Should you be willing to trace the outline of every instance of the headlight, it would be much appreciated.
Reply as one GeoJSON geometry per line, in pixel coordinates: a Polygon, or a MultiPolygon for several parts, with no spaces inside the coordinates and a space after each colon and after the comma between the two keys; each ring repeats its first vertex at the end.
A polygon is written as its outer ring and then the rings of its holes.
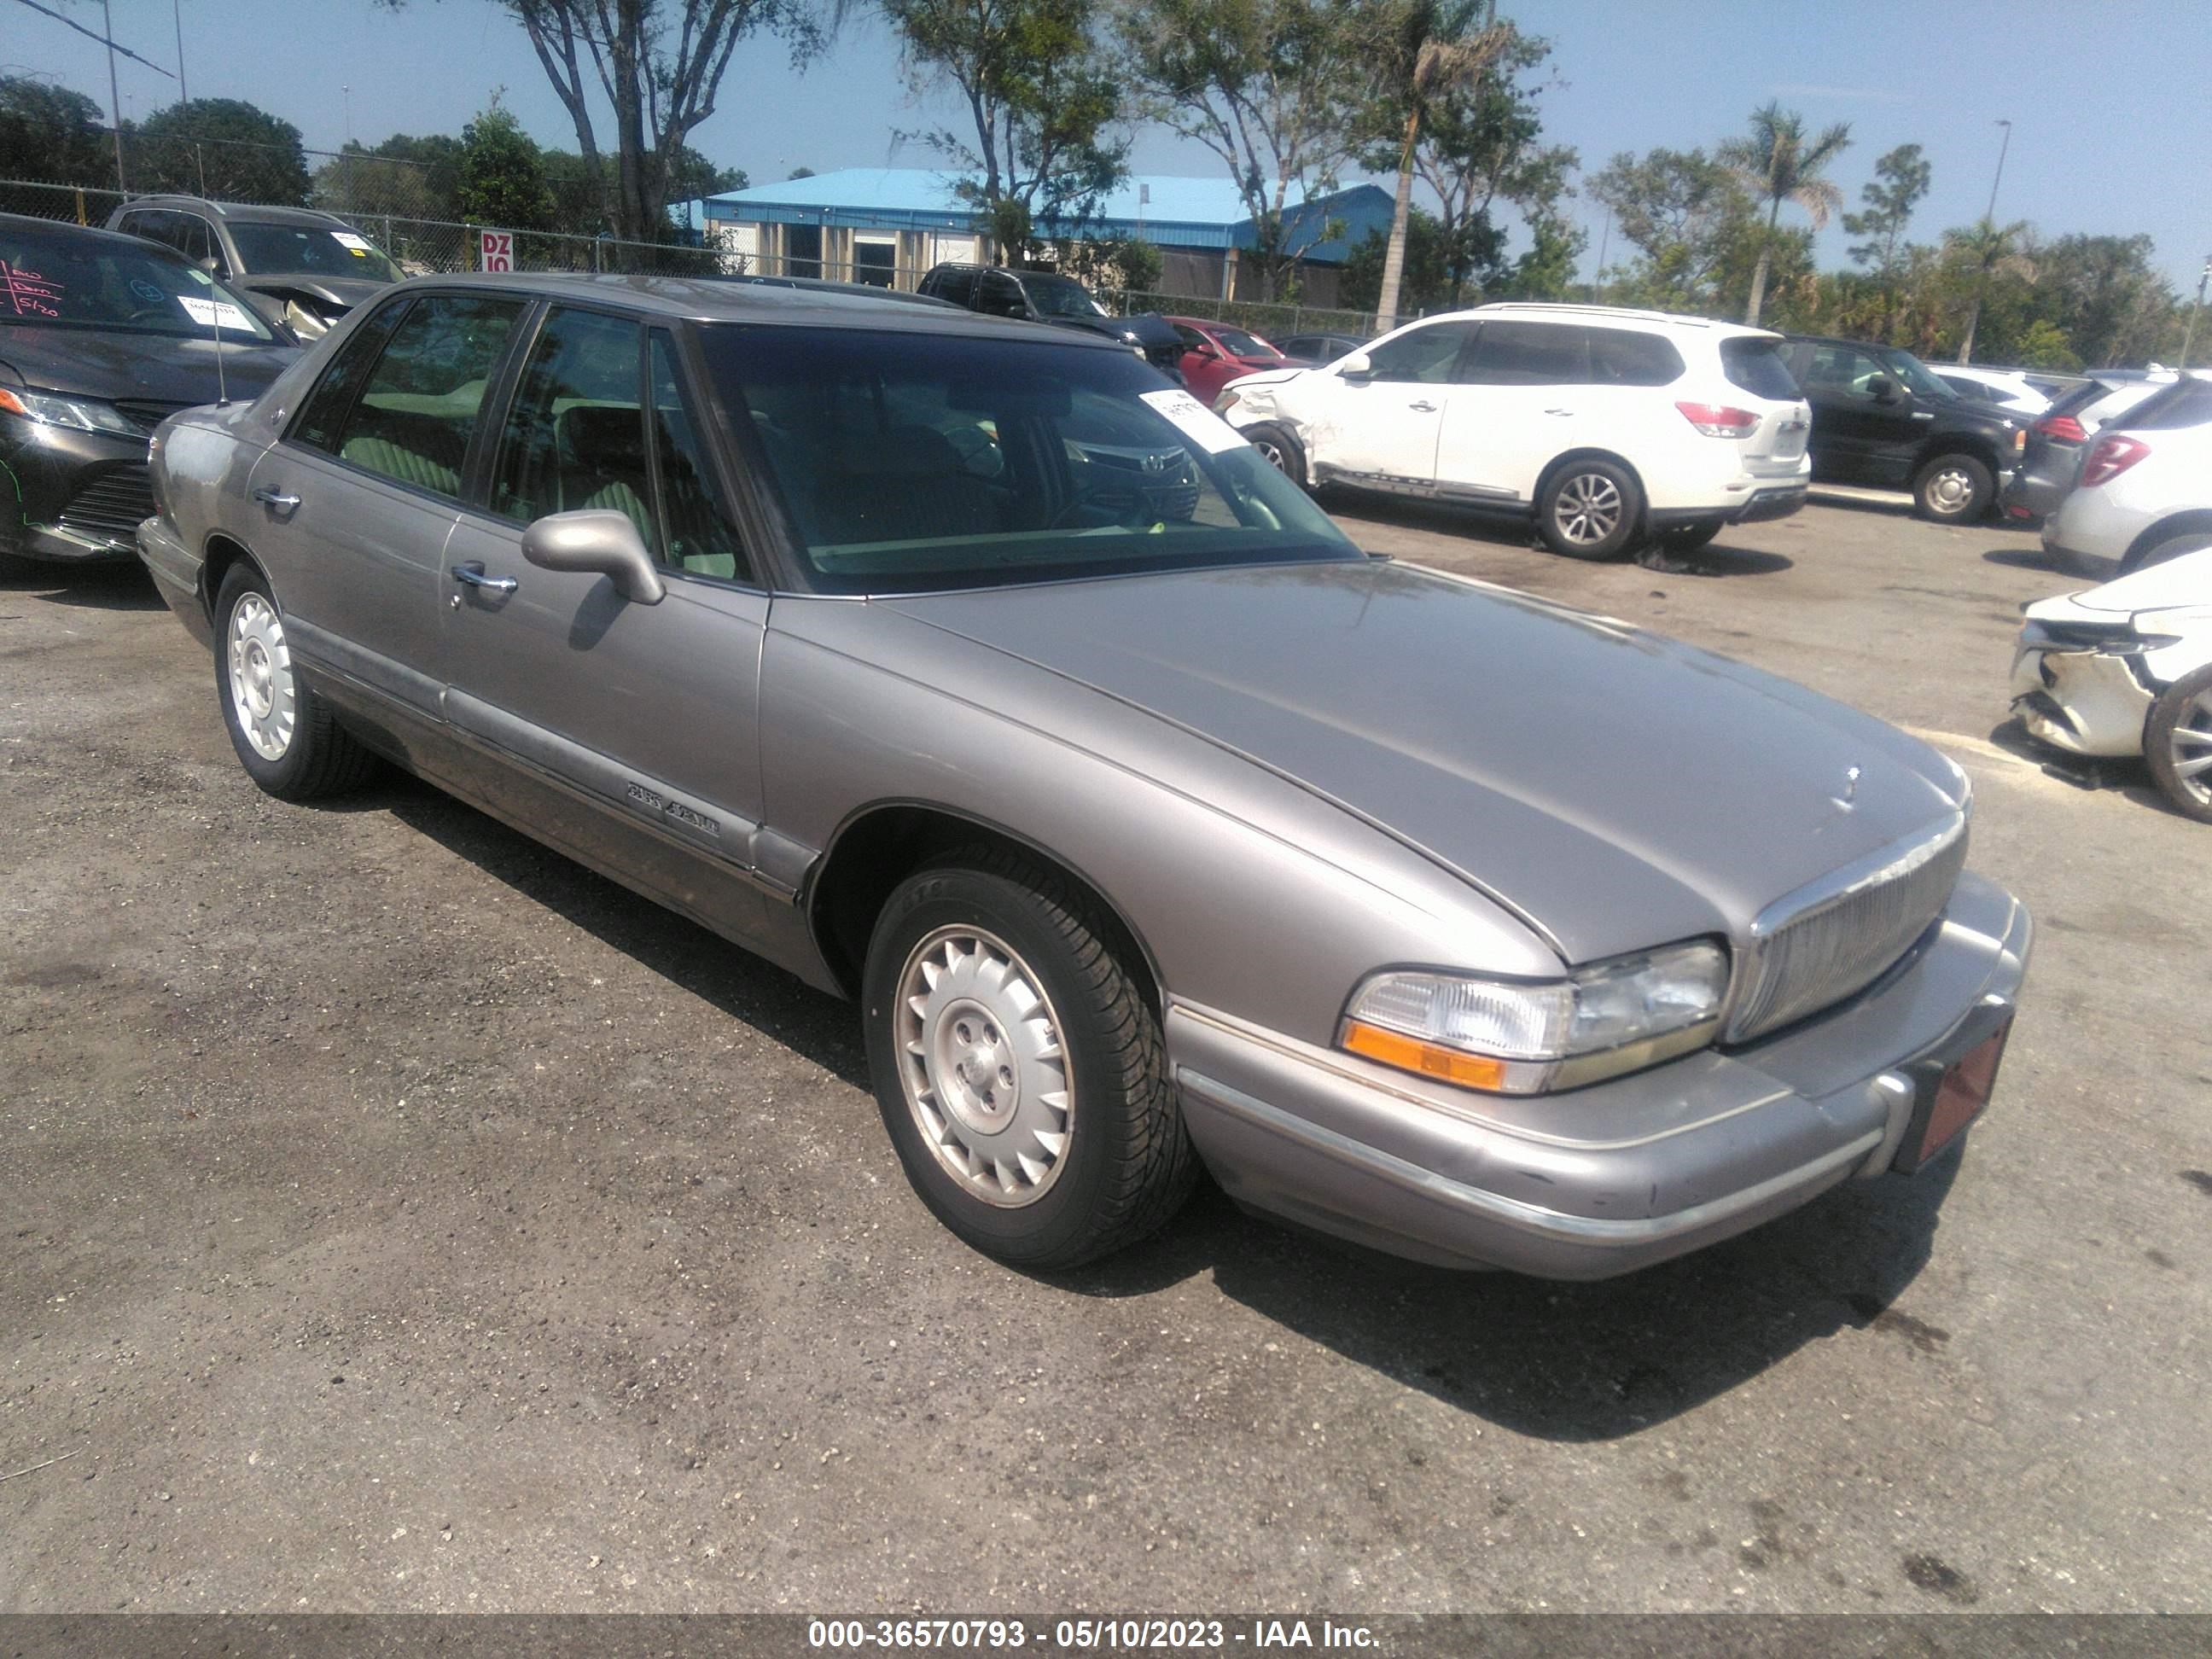
{"type": "Polygon", "coordinates": [[[1369,1059],[1463,1086],[1499,1093],[1531,1094],[1577,1085],[1638,1068],[1705,1045],[1717,1028],[1729,981],[1729,957],[1717,944],[1699,940],[1612,959],[1550,981],[1514,981],[1449,973],[1391,971],[1368,978],[1350,1001],[1339,1041],[1344,1048],[1369,1059]]]}
{"type": "Polygon", "coordinates": [[[135,437],[142,435],[142,429],[112,405],[98,400],[58,393],[0,389],[0,411],[21,416],[40,424],[135,437]]]}

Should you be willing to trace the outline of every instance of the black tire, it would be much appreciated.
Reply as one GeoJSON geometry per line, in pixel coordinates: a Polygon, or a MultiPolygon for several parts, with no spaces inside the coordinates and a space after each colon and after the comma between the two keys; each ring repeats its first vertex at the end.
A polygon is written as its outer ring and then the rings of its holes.
{"type": "Polygon", "coordinates": [[[1558,468],[1540,492],[1536,528],[1552,550],[1569,557],[1594,562],[1616,561],[1631,554],[1642,535],[1644,498],[1639,484],[1625,466],[1594,458],[1570,462],[1558,468]]]}
{"type": "Polygon", "coordinates": [[[2197,759],[2212,760],[2212,665],[2184,676],[2158,697],[2146,722],[2144,738],[2145,759],[2158,786],[2179,812],[2200,822],[2212,823],[2212,767],[2192,775],[2183,775],[2178,768],[2197,759]],[[2176,731],[2205,733],[2205,741],[2175,740],[2176,731]]]}
{"type": "Polygon", "coordinates": [[[2186,554],[2212,548],[2212,532],[2200,531],[2176,535],[2148,546],[2132,550],[2120,560],[2117,574],[2123,576],[2186,554]]]}
{"type": "MultiPolygon", "coordinates": [[[[241,609],[252,599],[276,616],[281,644],[281,616],[265,578],[253,567],[242,562],[231,568],[221,585],[215,610],[216,627],[215,672],[219,706],[234,750],[249,776],[264,791],[281,799],[297,802],[338,794],[359,787],[375,771],[376,759],[339,725],[328,704],[301,680],[291,679],[294,717],[289,738],[275,757],[262,754],[247,735],[234,689],[231,640],[241,609]]],[[[289,653],[279,668],[289,675],[289,653]]]]}
{"type": "Polygon", "coordinates": [[[1018,1267],[1047,1271],[1073,1267],[1126,1247],[1159,1228],[1189,1195],[1200,1169],[1168,1071],[1159,1021],[1107,939],[1110,931],[1066,880],[1009,852],[986,846],[965,849],[902,882],[879,913],[863,970],[862,1010],[872,1078],[884,1122],[915,1191],[944,1224],[973,1247],[1018,1267]],[[1072,1109],[1054,1175],[1038,1197],[1004,1208],[975,1195],[931,1148],[902,1074],[908,1061],[900,988],[912,955],[943,929],[969,927],[994,934],[1019,957],[1054,1017],[1072,1109]]]}
{"type": "Polygon", "coordinates": [[[1680,556],[1701,549],[1714,540],[1725,526],[1720,521],[1672,528],[1661,532],[1657,539],[1663,550],[1671,555],[1680,556]]]}
{"type": "Polygon", "coordinates": [[[1987,514],[1994,496],[1995,483],[1990,467],[1973,455],[1959,453],[1936,456],[1925,464],[1913,480],[1915,511],[1930,521],[1946,524],[1970,524],[1978,522],[1987,514]]]}
{"type": "Polygon", "coordinates": [[[1258,422],[1242,429],[1242,434],[1283,475],[1303,489],[1310,489],[1305,454],[1299,439],[1288,428],[1275,422],[1258,422]]]}

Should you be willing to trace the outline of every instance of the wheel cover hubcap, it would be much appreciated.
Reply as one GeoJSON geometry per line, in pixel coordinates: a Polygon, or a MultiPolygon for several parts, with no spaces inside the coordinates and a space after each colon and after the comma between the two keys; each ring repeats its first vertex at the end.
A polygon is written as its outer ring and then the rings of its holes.
{"type": "Polygon", "coordinates": [[[896,1014],[899,1072],[905,1103],[925,1143],[941,1167],[970,1194],[996,1207],[1017,1208],[1036,1202],[1048,1191],[1063,1170],[1072,1133],[1074,1093],[1056,1012],[1033,969],[1001,939],[970,925],[937,929],[915,945],[901,972],[896,1014]]]}
{"type": "Polygon", "coordinates": [[[1936,509],[1948,514],[1964,511],[1973,495],[1972,480],[1962,471],[1953,468],[1939,471],[1931,480],[1929,492],[1931,503],[1936,509]]]}
{"type": "Polygon", "coordinates": [[[268,761],[281,760],[287,751],[295,726],[297,692],[282,623],[272,606],[258,593],[248,592],[233,610],[227,635],[228,687],[239,727],[255,752],[268,761]]]}
{"type": "Polygon", "coordinates": [[[1565,539],[1580,546],[1601,543],[1615,532],[1621,521],[1623,505],[1620,491],[1611,480],[1601,474],[1583,474],[1567,478],[1559,489],[1554,517],[1560,533],[1565,539]]]}
{"type": "Polygon", "coordinates": [[[2197,696],[2182,712],[2172,730],[2169,740],[2173,773],[2182,786],[2200,801],[2212,799],[2212,690],[2197,696]]]}

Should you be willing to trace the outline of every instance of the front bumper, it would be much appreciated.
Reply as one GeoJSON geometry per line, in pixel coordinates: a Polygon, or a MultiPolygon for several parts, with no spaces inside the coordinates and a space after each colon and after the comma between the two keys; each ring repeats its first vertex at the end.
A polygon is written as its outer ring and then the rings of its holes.
{"type": "Polygon", "coordinates": [[[1839,1008],[1769,1041],[1732,1052],[1707,1049],[1650,1071],[1558,1096],[1508,1099],[1451,1089],[1178,1002],[1169,1008],[1167,1039],[1191,1134],[1217,1179],[1239,1202],[1389,1253],[1449,1267],[1504,1268],[1548,1278],[1584,1279],[1624,1273],[1736,1234],[1799,1206],[1841,1181],[1892,1170],[1936,1076],[2012,1015],[2032,934],[2027,910],[2001,888],[1966,874],[1944,915],[1900,967],[1839,1008]]]}
{"type": "Polygon", "coordinates": [[[29,423],[13,417],[0,417],[0,553],[64,565],[126,562],[135,556],[135,523],[153,510],[147,483],[148,440],[29,423]]]}
{"type": "Polygon", "coordinates": [[[2124,654],[2042,643],[2023,643],[2016,652],[2011,676],[2012,708],[2031,736],[2062,750],[2087,757],[2118,757],[2142,755],[2144,726],[2159,691],[2137,652],[2124,654]]]}

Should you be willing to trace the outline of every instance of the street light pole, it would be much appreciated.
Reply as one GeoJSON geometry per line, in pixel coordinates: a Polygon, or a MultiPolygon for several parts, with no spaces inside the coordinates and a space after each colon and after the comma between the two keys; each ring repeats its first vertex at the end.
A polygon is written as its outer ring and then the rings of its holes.
{"type": "Polygon", "coordinates": [[[2000,118],[1994,123],[2005,130],[1985,217],[1993,225],[1995,207],[2008,145],[2013,123],[2008,118],[2000,118]]]}
{"type": "Polygon", "coordinates": [[[2185,332],[2178,368],[2186,369],[2195,327],[2204,302],[2208,281],[2212,281],[2212,255],[2209,255],[2202,270],[2195,300],[2185,332]]]}
{"type": "Polygon", "coordinates": [[[175,27],[178,61],[178,75],[179,92],[179,100],[180,103],[189,103],[189,95],[185,77],[184,46],[181,27],[181,0],[173,0],[173,13],[175,27]]]}
{"type": "Polygon", "coordinates": [[[123,127],[112,36],[112,21],[108,0],[102,0],[103,17],[103,35],[106,43],[111,84],[111,114],[114,125],[114,146],[118,191],[127,198],[128,188],[125,168],[123,127]]]}

